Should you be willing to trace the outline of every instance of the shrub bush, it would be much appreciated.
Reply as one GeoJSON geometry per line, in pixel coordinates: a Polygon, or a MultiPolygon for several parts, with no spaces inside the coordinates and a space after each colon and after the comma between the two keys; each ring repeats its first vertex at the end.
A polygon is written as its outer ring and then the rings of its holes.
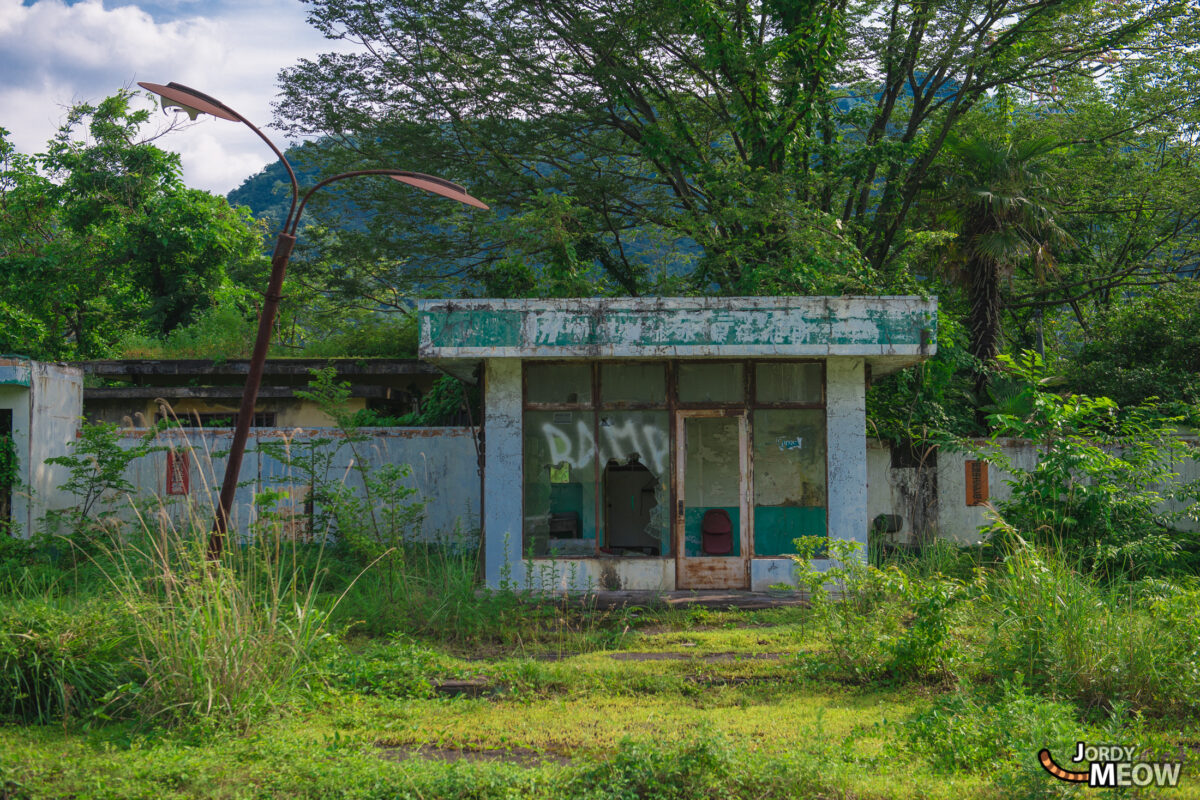
{"type": "Polygon", "coordinates": [[[1003,547],[1015,531],[1037,543],[1053,545],[1079,557],[1084,567],[1112,575],[1160,574],[1179,569],[1180,535],[1171,529],[1175,517],[1160,510],[1164,498],[1195,499],[1195,487],[1180,485],[1173,465],[1196,457],[1194,450],[1178,439],[1171,420],[1164,420],[1151,408],[1118,409],[1113,400],[1075,395],[1063,396],[1038,388],[1045,383],[1044,366],[1035,354],[1027,353],[1019,360],[1001,358],[1025,386],[1004,412],[990,416],[998,437],[1020,437],[1035,441],[1038,449],[1038,464],[1031,470],[1018,469],[995,445],[985,449],[983,456],[1010,474],[1011,497],[996,504],[1001,520],[986,531],[990,540],[1003,547]]]}
{"type": "Polygon", "coordinates": [[[115,715],[121,708],[124,694],[145,676],[135,663],[131,620],[121,605],[96,599],[82,604],[57,605],[42,599],[11,599],[0,602],[0,713],[23,722],[68,724],[72,719],[89,718],[97,714],[115,715]]]}
{"type": "Polygon", "coordinates": [[[1021,675],[1027,685],[1087,707],[1109,710],[1119,705],[1157,715],[1185,717],[1200,710],[1200,592],[1159,582],[1105,585],[1081,572],[1062,556],[1018,541],[999,568],[990,574],[983,600],[975,608],[975,622],[984,633],[979,662],[984,673],[993,676],[1021,675]]]}
{"type": "Polygon", "coordinates": [[[951,624],[958,605],[968,594],[966,583],[938,574],[928,576],[910,575],[893,565],[883,569],[867,564],[858,551],[858,543],[845,540],[821,540],[809,537],[796,540],[798,555],[793,556],[799,581],[808,591],[812,619],[819,625],[838,677],[859,682],[884,679],[939,681],[953,680],[960,655],[951,624]],[[831,562],[826,570],[818,570],[812,561],[824,547],[831,562]]]}

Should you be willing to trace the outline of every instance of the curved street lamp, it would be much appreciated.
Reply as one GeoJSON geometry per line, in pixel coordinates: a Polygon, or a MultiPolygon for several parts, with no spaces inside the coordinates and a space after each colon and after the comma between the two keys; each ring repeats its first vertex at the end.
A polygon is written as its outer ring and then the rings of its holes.
{"type": "Polygon", "coordinates": [[[336,175],[317,184],[302,196],[294,170],[278,147],[247,119],[215,98],[178,83],[159,84],[139,82],[139,86],[161,97],[163,110],[174,108],[184,112],[193,120],[201,113],[247,125],[267,144],[287,170],[292,189],[291,205],[278,236],[272,257],[272,267],[230,451],[208,548],[209,556],[217,559],[222,551],[250,427],[253,417],[281,290],[291,252],[296,241],[299,221],[305,206],[313,193],[332,182],[346,178],[367,175],[385,176],[425,191],[485,210],[489,207],[468,194],[464,187],[440,178],[415,172],[389,169],[360,170],[336,175]]]}

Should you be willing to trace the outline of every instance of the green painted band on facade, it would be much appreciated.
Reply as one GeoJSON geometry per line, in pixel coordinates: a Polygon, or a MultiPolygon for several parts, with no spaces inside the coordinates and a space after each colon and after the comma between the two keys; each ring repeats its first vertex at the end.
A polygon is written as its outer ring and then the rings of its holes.
{"type": "Polygon", "coordinates": [[[434,349],[523,348],[667,347],[773,346],[782,348],[805,346],[936,346],[936,314],[926,309],[885,309],[868,307],[851,316],[804,313],[794,309],[713,310],[660,313],[614,309],[601,314],[574,313],[560,310],[458,309],[427,313],[428,346],[434,349]]]}
{"type": "Polygon", "coordinates": [[[27,387],[31,386],[31,371],[29,367],[25,366],[0,366],[0,385],[18,386],[27,387]]]}

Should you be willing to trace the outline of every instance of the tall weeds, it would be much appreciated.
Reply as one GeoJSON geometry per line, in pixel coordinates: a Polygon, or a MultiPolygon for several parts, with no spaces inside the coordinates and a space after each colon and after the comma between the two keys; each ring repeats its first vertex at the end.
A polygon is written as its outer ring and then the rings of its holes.
{"type": "Polygon", "coordinates": [[[128,541],[108,554],[108,573],[118,598],[131,620],[135,661],[145,674],[145,683],[129,698],[142,717],[169,724],[206,717],[237,724],[249,720],[304,678],[320,645],[328,636],[328,611],[318,603],[320,572],[306,583],[299,580],[294,545],[281,545],[278,536],[263,540],[262,533],[249,544],[228,547],[218,562],[207,559],[205,527],[192,523],[178,529],[164,521],[155,535],[142,536],[140,544],[128,541]]]}
{"type": "Polygon", "coordinates": [[[1058,551],[1033,546],[1014,536],[1013,543],[1000,566],[989,576],[986,591],[975,609],[975,623],[988,633],[981,647],[981,662],[993,676],[1020,674],[1029,685],[1084,705],[1108,710],[1120,703],[1157,715],[1188,715],[1200,710],[1200,627],[1200,593],[1180,583],[1099,581],[1058,551]]]}

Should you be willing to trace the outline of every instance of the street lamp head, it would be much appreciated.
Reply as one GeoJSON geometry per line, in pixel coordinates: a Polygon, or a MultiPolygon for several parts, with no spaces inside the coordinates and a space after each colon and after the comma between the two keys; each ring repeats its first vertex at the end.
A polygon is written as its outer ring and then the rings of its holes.
{"type": "Polygon", "coordinates": [[[489,206],[468,194],[463,186],[441,178],[421,173],[402,171],[397,171],[388,175],[393,179],[434,194],[448,198],[479,209],[488,210],[489,206]]]}
{"type": "MultiPolygon", "coordinates": [[[[248,124],[275,152],[287,166],[287,160],[274,144],[246,120],[220,101],[202,92],[175,82],[164,85],[140,81],[139,86],[159,96],[164,111],[174,108],[184,112],[194,121],[199,114],[207,114],[223,119],[248,124]]],[[[489,210],[488,206],[470,195],[463,186],[437,177],[421,173],[397,170],[364,170],[337,176],[321,184],[352,175],[369,174],[382,174],[422,190],[480,209],[489,210]]],[[[294,192],[298,193],[298,187],[293,179],[294,192]]]]}
{"type": "Polygon", "coordinates": [[[174,82],[164,85],[145,82],[139,82],[139,86],[161,97],[163,112],[172,107],[184,111],[193,120],[201,113],[207,114],[230,121],[244,122],[244,120],[224,104],[208,95],[186,86],[174,82]]]}

